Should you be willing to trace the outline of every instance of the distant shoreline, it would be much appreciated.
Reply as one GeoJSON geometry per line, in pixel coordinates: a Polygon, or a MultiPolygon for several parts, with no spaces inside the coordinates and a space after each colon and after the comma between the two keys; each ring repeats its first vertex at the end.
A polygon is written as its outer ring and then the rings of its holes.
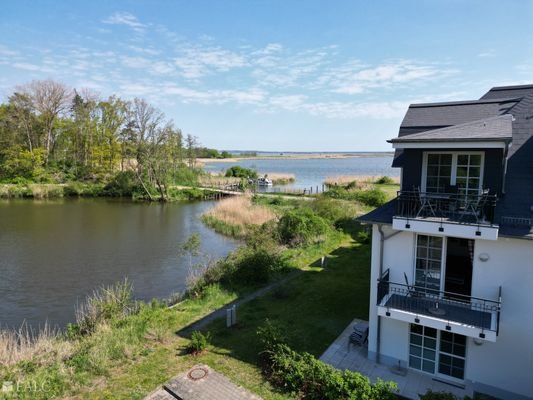
{"type": "Polygon", "coordinates": [[[303,154],[288,153],[288,155],[266,155],[235,157],[222,159],[208,158],[198,158],[197,161],[202,164],[210,162],[218,163],[221,162],[237,162],[243,160],[268,160],[291,159],[301,160],[310,159],[343,159],[350,158],[373,157],[380,157],[391,156],[394,154],[390,152],[374,152],[365,153],[347,153],[343,154],[341,153],[337,154],[333,153],[301,153],[303,154]]]}

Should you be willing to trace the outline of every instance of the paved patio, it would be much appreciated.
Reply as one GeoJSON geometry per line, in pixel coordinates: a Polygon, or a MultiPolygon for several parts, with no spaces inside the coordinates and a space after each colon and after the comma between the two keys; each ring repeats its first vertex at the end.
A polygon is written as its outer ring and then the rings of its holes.
{"type": "Polygon", "coordinates": [[[339,369],[346,370],[357,371],[375,381],[379,378],[389,381],[395,381],[398,385],[399,394],[404,397],[415,400],[419,400],[418,394],[422,394],[430,389],[437,392],[443,391],[452,393],[461,398],[466,395],[473,396],[472,388],[467,385],[464,389],[435,380],[431,376],[408,369],[404,369],[400,372],[395,369],[388,366],[371,361],[367,357],[367,347],[350,344],[349,337],[353,330],[353,326],[362,320],[354,319],[335,341],[324,353],[319,359],[339,369]]]}
{"type": "Polygon", "coordinates": [[[243,388],[234,384],[223,375],[215,371],[206,365],[197,365],[172,379],[157,390],[148,395],[144,400],[169,400],[173,399],[188,400],[218,400],[222,399],[241,400],[260,400],[262,399],[243,388]]]}

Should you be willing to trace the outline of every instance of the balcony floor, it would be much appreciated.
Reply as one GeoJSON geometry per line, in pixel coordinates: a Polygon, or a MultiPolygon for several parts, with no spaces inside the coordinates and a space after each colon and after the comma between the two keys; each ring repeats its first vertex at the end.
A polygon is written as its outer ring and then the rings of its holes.
{"type": "Polygon", "coordinates": [[[468,383],[464,389],[435,380],[429,375],[418,372],[407,368],[405,376],[394,373],[392,369],[387,366],[368,359],[366,346],[357,346],[349,343],[349,336],[353,331],[353,325],[362,320],[355,319],[348,326],[329,347],[320,358],[323,361],[338,369],[355,371],[369,377],[373,383],[379,378],[383,380],[392,381],[396,382],[398,386],[398,394],[408,399],[419,400],[418,394],[426,393],[430,389],[435,392],[447,392],[452,393],[461,398],[465,396],[473,396],[473,391],[468,383]]]}
{"type": "Polygon", "coordinates": [[[466,306],[449,304],[439,302],[439,309],[443,310],[444,314],[438,315],[429,311],[434,307],[435,299],[413,296],[408,296],[396,294],[392,294],[385,302],[382,306],[401,310],[423,315],[429,316],[448,321],[452,321],[489,330],[491,329],[492,317],[492,313],[470,309],[466,306]]]}

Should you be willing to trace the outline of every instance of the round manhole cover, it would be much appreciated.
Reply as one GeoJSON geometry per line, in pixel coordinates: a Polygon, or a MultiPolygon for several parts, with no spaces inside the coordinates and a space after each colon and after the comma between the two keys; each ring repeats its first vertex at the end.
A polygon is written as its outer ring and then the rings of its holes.
{"type": "Polygon", "coordinates": [[[188,373],[188,377],[192,380],[198,380],[202,379],[206,377],[208,373],[207,369],[200,367],[196,367],[198,368],[194,368],[188,373]]]}

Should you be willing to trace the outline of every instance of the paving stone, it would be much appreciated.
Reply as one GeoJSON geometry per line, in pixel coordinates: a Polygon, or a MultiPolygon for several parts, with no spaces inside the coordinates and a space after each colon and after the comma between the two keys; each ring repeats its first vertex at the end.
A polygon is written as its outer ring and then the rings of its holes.
{"type": "Polygon", "coordinates": [[[379,378],[385,380],[395,381],[398,385],[399,394],[406,398],[415,400],[419,399],[418,393],[424,393],[429,389],[436,391],[444,391],[452,393],[461,398],[467,395],[472,396],[473,392],[472,388],[469,384],[463,389],[440,382],[434,380],[431,376],[409,369],[405,376],[395,374],[388,366],[369,360],[367,356],[368,352],[366,346],[350,345],[349,337],[353,330],[353,325],[362,321],[355,319],[348,326],[330,346],[320,358],[323,361],[339,369],[346,369],[359,372],[368,377],[374,382],[379,378]]]}
{"type": "MultiPolygon", "coordinates": [[[[206,365],[196,365],[187,371],[179,375],[167,382],[162,390],[173,395],[175,397],[148,397],[144,400],[165,400],[169,399],[192,400],[261,400],[260,397],[233,383],[223,375],[215,371],[206,365]]],[[[157,395],[161,391],[156,391],[152,395],[157,395]]]]}

